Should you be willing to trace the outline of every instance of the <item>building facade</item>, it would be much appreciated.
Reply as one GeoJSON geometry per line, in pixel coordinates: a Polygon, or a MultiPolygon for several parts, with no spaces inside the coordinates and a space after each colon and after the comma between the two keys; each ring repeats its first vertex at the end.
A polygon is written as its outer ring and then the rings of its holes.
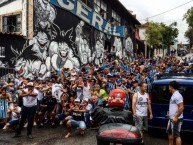
{"type": "Polygon", "coordinates": [[[114,45],[116,49],[116,55],[121,58],[124,56],[133,54],[136,42],[135,37],[135,26],[140,24],[133,15],[129,13],[123,5],[117,0],[8,0],[0,0],[0,50],[1,66],[10,67],[14,68],[19,76],[29,77],[33,77],[33,75],[41,73],[45,76],[49,76],[51,71],[58,71],[63,68],[79,68],[84,65],[91,63],[98,65],[102,64],[107,55],[111,50],[114,45]]]}

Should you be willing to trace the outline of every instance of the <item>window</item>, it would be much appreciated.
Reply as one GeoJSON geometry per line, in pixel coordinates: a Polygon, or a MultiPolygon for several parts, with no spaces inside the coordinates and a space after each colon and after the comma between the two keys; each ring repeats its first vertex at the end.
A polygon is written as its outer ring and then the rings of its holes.
{"type": "Polygon", "coordinates": [[[18,15],[4,16],[2,17],[3,23],[3,32],[21,32],[21,16],[19,13],[18,15]]]}
{"type": "Polygon", "coordinates": [[[90,0],[81,0],[83,3],[92,9],[93,9],[93,2],[90,0]]]}
{"type": "Polygon", "coordinates": [[[112,11],[112,15],[113,21],[115,26],[120,26],[121,24],[121,18],[113,9],[112,11]]]}
{"type": "MultiPolygon", "coordinates": [[[[152,103],[161,104],[169,104],[170,100],[170,99],[172,95],[169,91],[169,85],[154,85],[152,91],[152,103]]],[[[184,99],[184,105],[193,105],[193,86],[189,85],[180,85],[179,90],[179,91],[182,95],[184,99]]]]}
{"type": "Polygon", "coordinates": [[[105,19],[107,19],[107,4],[102,0],[94,0],[94,8],[95,12],[99,14],[105,19]]]}
{"type": "Polygon", "coordinates": [[[0,47],[0,58],[5,58],[5,47],[0,47]]]}

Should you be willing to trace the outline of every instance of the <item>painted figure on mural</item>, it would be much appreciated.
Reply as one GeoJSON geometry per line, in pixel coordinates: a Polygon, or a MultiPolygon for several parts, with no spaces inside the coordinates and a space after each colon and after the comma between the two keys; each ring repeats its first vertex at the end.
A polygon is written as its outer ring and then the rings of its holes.
{"type": "Polygon", "coordinates": [[[103,63],[104,55],[105,51],[104,48],[104,44],[101,36],[97,37],[97,39],[95,45],[95,52],[93,54],[94,63],[97,65],[99,65],[103,63]]]}
{"type": "Polygon", "coordinates": [[[84,65],[90,63],[92,60],[91,55],[91,51],[89,47],[89,42],[87,37],[83,34],[83,29],[84,23],[85,22],[81,21],[80,22],[77,26],[75,30],[76,33],[76,37],[75,42],[78,49],[78,55],[80,59],[81,63],[82,64],[84,65]]]}
{"type": "Polygon", "coordinates": [[[15,63],[15,70],[18,76],[23,76],[25,78],[33,78],[35,74],[36,75],[40,73],[42,73],[44,76],[47,72],[46,65],[36,56],[34,51],[31,50],[31,47],[33,46],[28,46],[28,48],[25,44],[23,48],[20,52],[15,49],[14,49],[11,47],[12,52],[14,53],[15,57],[11,59],[12,63],[15,63]]]}
{"type": "Polygon", "coordinates": [[[35,0],[34,2],[35,8],[36,20],[36,24],[35,24],[37,28],[39,25],[43,28],[45,28],[47,26],[49,29],[50,27],[53,23],[55,19],[57,14],[55,8],[50,4],[49,0],[35,0]]]}
{"type": "Polygon", "coordinates": [[[58,35],[55,41],[56,41],[57,48],[57,52],[51,56],[51,66],[52,66],[54,70],[61,70],[63,68],[71,68],[69,69],[75,68],[79,68],[80,66],[78,59],[73,55],[72,48],[73,43],[71,39],[72,39],[72,33],[73,29],[71,27],[71,29],[65,32],[63,31],[60,32],[59,37],[58,35]]]}
{"type": "Polygon", "coordinates": [[[115,37],[114,45],[116,48],[116,57],[122,58],[122,45],[121,38],[115,37]]]}
{"type": "Polygon", "coordinates": [[[36,56],[41,60],[43,61],[41,62],[45,62],[48,56],[48,49],[50,42],[51,36],[50,38],[49,31],[46,26],[46,28],[44,28],[38,27],[36,36],[32,39],[34,40],[29,41],[29,45],[33,45],[32,50],[33,51],[34,51],[36,56]]]}
{"type": "Polygon", "coordinates": [[[126,54],[128,57],[132,57],[133,55],[133,43],[130,37],[128,37],[125,41],[125,50],[126,54]]]}

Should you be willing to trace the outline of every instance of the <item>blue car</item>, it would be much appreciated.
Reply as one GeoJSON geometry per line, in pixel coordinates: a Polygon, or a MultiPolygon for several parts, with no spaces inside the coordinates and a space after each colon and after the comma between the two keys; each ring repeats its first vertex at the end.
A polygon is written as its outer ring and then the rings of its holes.
{"type": "Polygon", "coordinates": [[[184,99],[184,109],[183,113],[184,117],[184,121],[183,123],[181,132],[183,133],[184,132],[193,133],[193,81],[192,77],[181,77],[177,76],[179,77],[168,77],[159,79],[154,81],[152,85],[152,88],[150,96],[151,98],[153,114],[154,118],[150,121],[149,122],[149,127],[148,125],[149,130],[166,130],[166,129],[168,122],[167,114],[169,111],[169,102],[172,95],[169,91],[169,83],[174,80],[180,83],[180,86],[179,91],[182,95],[184,99]]]}

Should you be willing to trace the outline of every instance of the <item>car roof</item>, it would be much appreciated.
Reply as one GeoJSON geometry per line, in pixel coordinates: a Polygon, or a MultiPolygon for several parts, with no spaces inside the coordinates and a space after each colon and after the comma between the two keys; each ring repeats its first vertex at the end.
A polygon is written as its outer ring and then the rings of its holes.
{"type": "Polygon", "coordinates": [[[158,84],[158,85],[161,84],[170,85],[168,84],[172,81],[176,81],[180,83],[180,84],[187,85],[193,85],[193,79],[192,78],[186,79],[188,78],[184,79],[183,78],[179,79],[180,78],[176,79],[172,78],[173,79],[165,79],[155,80],[153,83],[153,85],[158,84]]]}

